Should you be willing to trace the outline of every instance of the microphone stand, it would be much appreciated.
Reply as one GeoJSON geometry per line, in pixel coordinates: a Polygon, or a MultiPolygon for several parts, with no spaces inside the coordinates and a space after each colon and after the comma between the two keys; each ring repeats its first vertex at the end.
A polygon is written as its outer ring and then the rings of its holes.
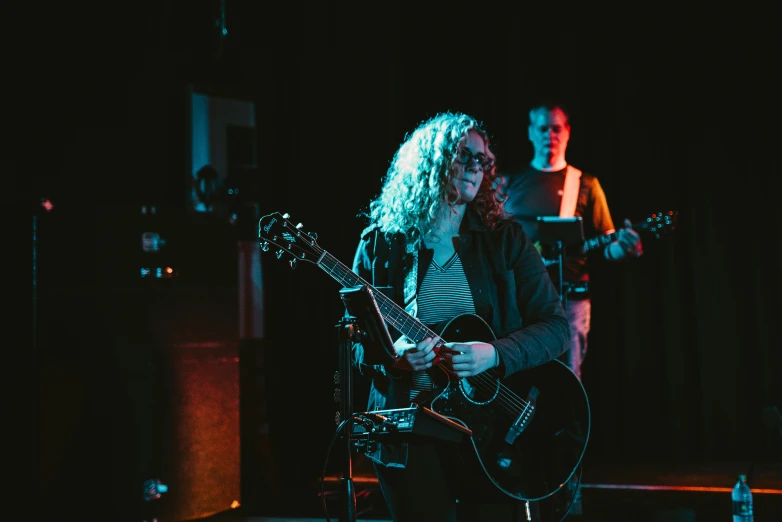
{"type": "Polygon", "coordinates": [[[567,307],[567,295],[565,291],[563,277],[563,268],[564,246],[562,240],[557,240],[555,247],[557,255],[558,275],[558,290],[560,295],[560,299],[564,309],[568,308],[567,307]]]}
{"type": "MultiPolygon", "coordinates": [[[[539,240],[543,243],[552,245],[556,252],[557,260],[553,262],[558,264],[558,290],[563,308],[567,309],[567,290],[564,280],[564,252],[566,244],[571,245],[577,242],[583,244],[584,239],[583,228],[583,222],[581,217],[574,217],[568,218],[552,216],[539,216],[537,219],[539,240]]],[[[574,492],[568,511],[570,511],[577,492],[574,492]]],[[[527,520],[531,520],[529,509],[529,502],[527,502],[527,520]]]]}
{"type": "Polygon", "coordinates": [[[346,419],[343,438],[344,442],[342,460],[342,475],[340,483],[340,491],[342,503],[339,521],[356,522],[356,499],[352,471],[353,414],[353,372],[351,362],[351,348],[353,343],[359,341],[361,335],[357,327],[355,317],[347,315],[342,318],[337,326],[339,330],[339,366],[342,388],[340,394],[340,419],[346,419]]]}
{"type": "Polygon", "coordinates": [[[346,313],[339,323],[340,331],[340,370],[342,378],[343,389],[340,395],[341,415],[340,419],[345,419],[345,439],[343,467],[343,475],[341,481],[341,489],[343,505],[343,515],[340,520],[348,522],[356,522],[356,501],[352,473],[352,449],[354,440],[353,427],[353,387],[352,346],[354,342],[368,341],[363,348],[378,351],[374,357],[385,357],[385,361],[390,363],[398,360],[389,331],[374,296],[374,290],[367,285],[344,288],[340,291],[340,296],[345,306],[346,313]]]}

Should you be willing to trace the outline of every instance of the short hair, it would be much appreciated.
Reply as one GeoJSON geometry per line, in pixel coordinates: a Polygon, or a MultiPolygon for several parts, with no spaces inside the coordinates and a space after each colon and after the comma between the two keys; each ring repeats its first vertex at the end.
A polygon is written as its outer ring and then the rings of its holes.
{"type": "Polygon", "coordinates": [[[553,97],[543,97],[538,99],[530,105],[529,115],[530,123],[532,123],[534,117],[533,114],[537,111],[542,109],[547,111],[551,111],[555,109],[561,110],[565,116],[568,125],[570,125],[571,115],[567,105],[560,99],[553,97]]]}

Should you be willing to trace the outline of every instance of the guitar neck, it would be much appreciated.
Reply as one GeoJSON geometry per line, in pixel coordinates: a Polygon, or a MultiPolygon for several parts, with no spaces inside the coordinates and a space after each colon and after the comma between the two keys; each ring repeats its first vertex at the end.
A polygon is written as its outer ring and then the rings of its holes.
{"type": "Polygon", "coordinates": [[[589,239],[584,242],[584,246],[583,250],[585,253],[598,248],[606,246],[616,240],[618,236],[618,232],[612,232],[614,233],[607,234],[589,239]]]}
{"type": "Polygon", "coordinates": [[[383,318],[400,332],[412,340],[416,342],[427,337],[436,337],[436,333],[411,316],[405,310],[384,294],[375,288],[329,253],[325,251],[316,264],[344,287],[368,286],[372,291],[383,318]]]}
{"type": "MultiPolygon", "coordinates": [[[[616,231],[611,233],[589,239],[584,242],[583,249],[584,253],[588,252],[597,248],[604,247],[617,240],[618,236],[618,231],[616,231]]],[[[646,222],[632,224],[632,228],[639,231],[649,228],[646,222]]]]}

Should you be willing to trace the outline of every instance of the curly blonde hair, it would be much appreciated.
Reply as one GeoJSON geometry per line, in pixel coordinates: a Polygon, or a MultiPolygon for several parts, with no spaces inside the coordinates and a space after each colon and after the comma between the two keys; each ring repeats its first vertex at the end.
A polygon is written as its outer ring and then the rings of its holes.
{"type": "MultiPolygon", "coordinates": [[[[489,148],[489,137],[482,124],[472,117],[462,113],[445,112],[436,115],[420,124],[413,132],[408,134],[396,152],[385,176],[380,195],[369,203],[368,219],[386,234],[401,233],[416,241],[431,232],[438,212],[446,205],[452,208],[459,196],[451,184],[452,169],[459,145],[470,130],[480,135],[486,146],[487,154],[492,160],[496,159],[489,148]]],[[[493,161],[484,171],[481,185],[475,198],[470,204],[477,212],[485,226],[493,229],[503,220],[504,208],[493,185],[497,175],[496,165],[493,161]]]]}

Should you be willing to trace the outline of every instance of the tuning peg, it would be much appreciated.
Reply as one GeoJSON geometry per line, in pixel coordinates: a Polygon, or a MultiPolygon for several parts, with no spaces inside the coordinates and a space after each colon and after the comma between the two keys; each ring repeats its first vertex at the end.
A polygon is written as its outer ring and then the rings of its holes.
{"type": "Polygon", "coordinates": [[[276,254],[277,259],[281,259],[284,253],[284,250],[281,249],[277,251],[276,254]]]}
{"type": "Polygon", "coordinates": [[[317,233],[313,232],[309,233],[308,232],[308,236],[312,238],[313,240],[317,240],[318,238],[318,237],[317,233]]]}
{"type": "Polygon", "coordinates": [[[287,212],[285,213],[283,213],[282,216],[284,219],[288,219],[290,216],[287,212]]]}
{"type": "Polygon", "coordinates": [[[289,262],[291,269],[295,269],[297,265],[297,260],[296,258],[292,258],[289,262]]]}
{"type": "Polygon", "coordinates": [[[298,223],[295,228],[299,230],[303,228],[303,224],[302,223],[298,223]]]}

